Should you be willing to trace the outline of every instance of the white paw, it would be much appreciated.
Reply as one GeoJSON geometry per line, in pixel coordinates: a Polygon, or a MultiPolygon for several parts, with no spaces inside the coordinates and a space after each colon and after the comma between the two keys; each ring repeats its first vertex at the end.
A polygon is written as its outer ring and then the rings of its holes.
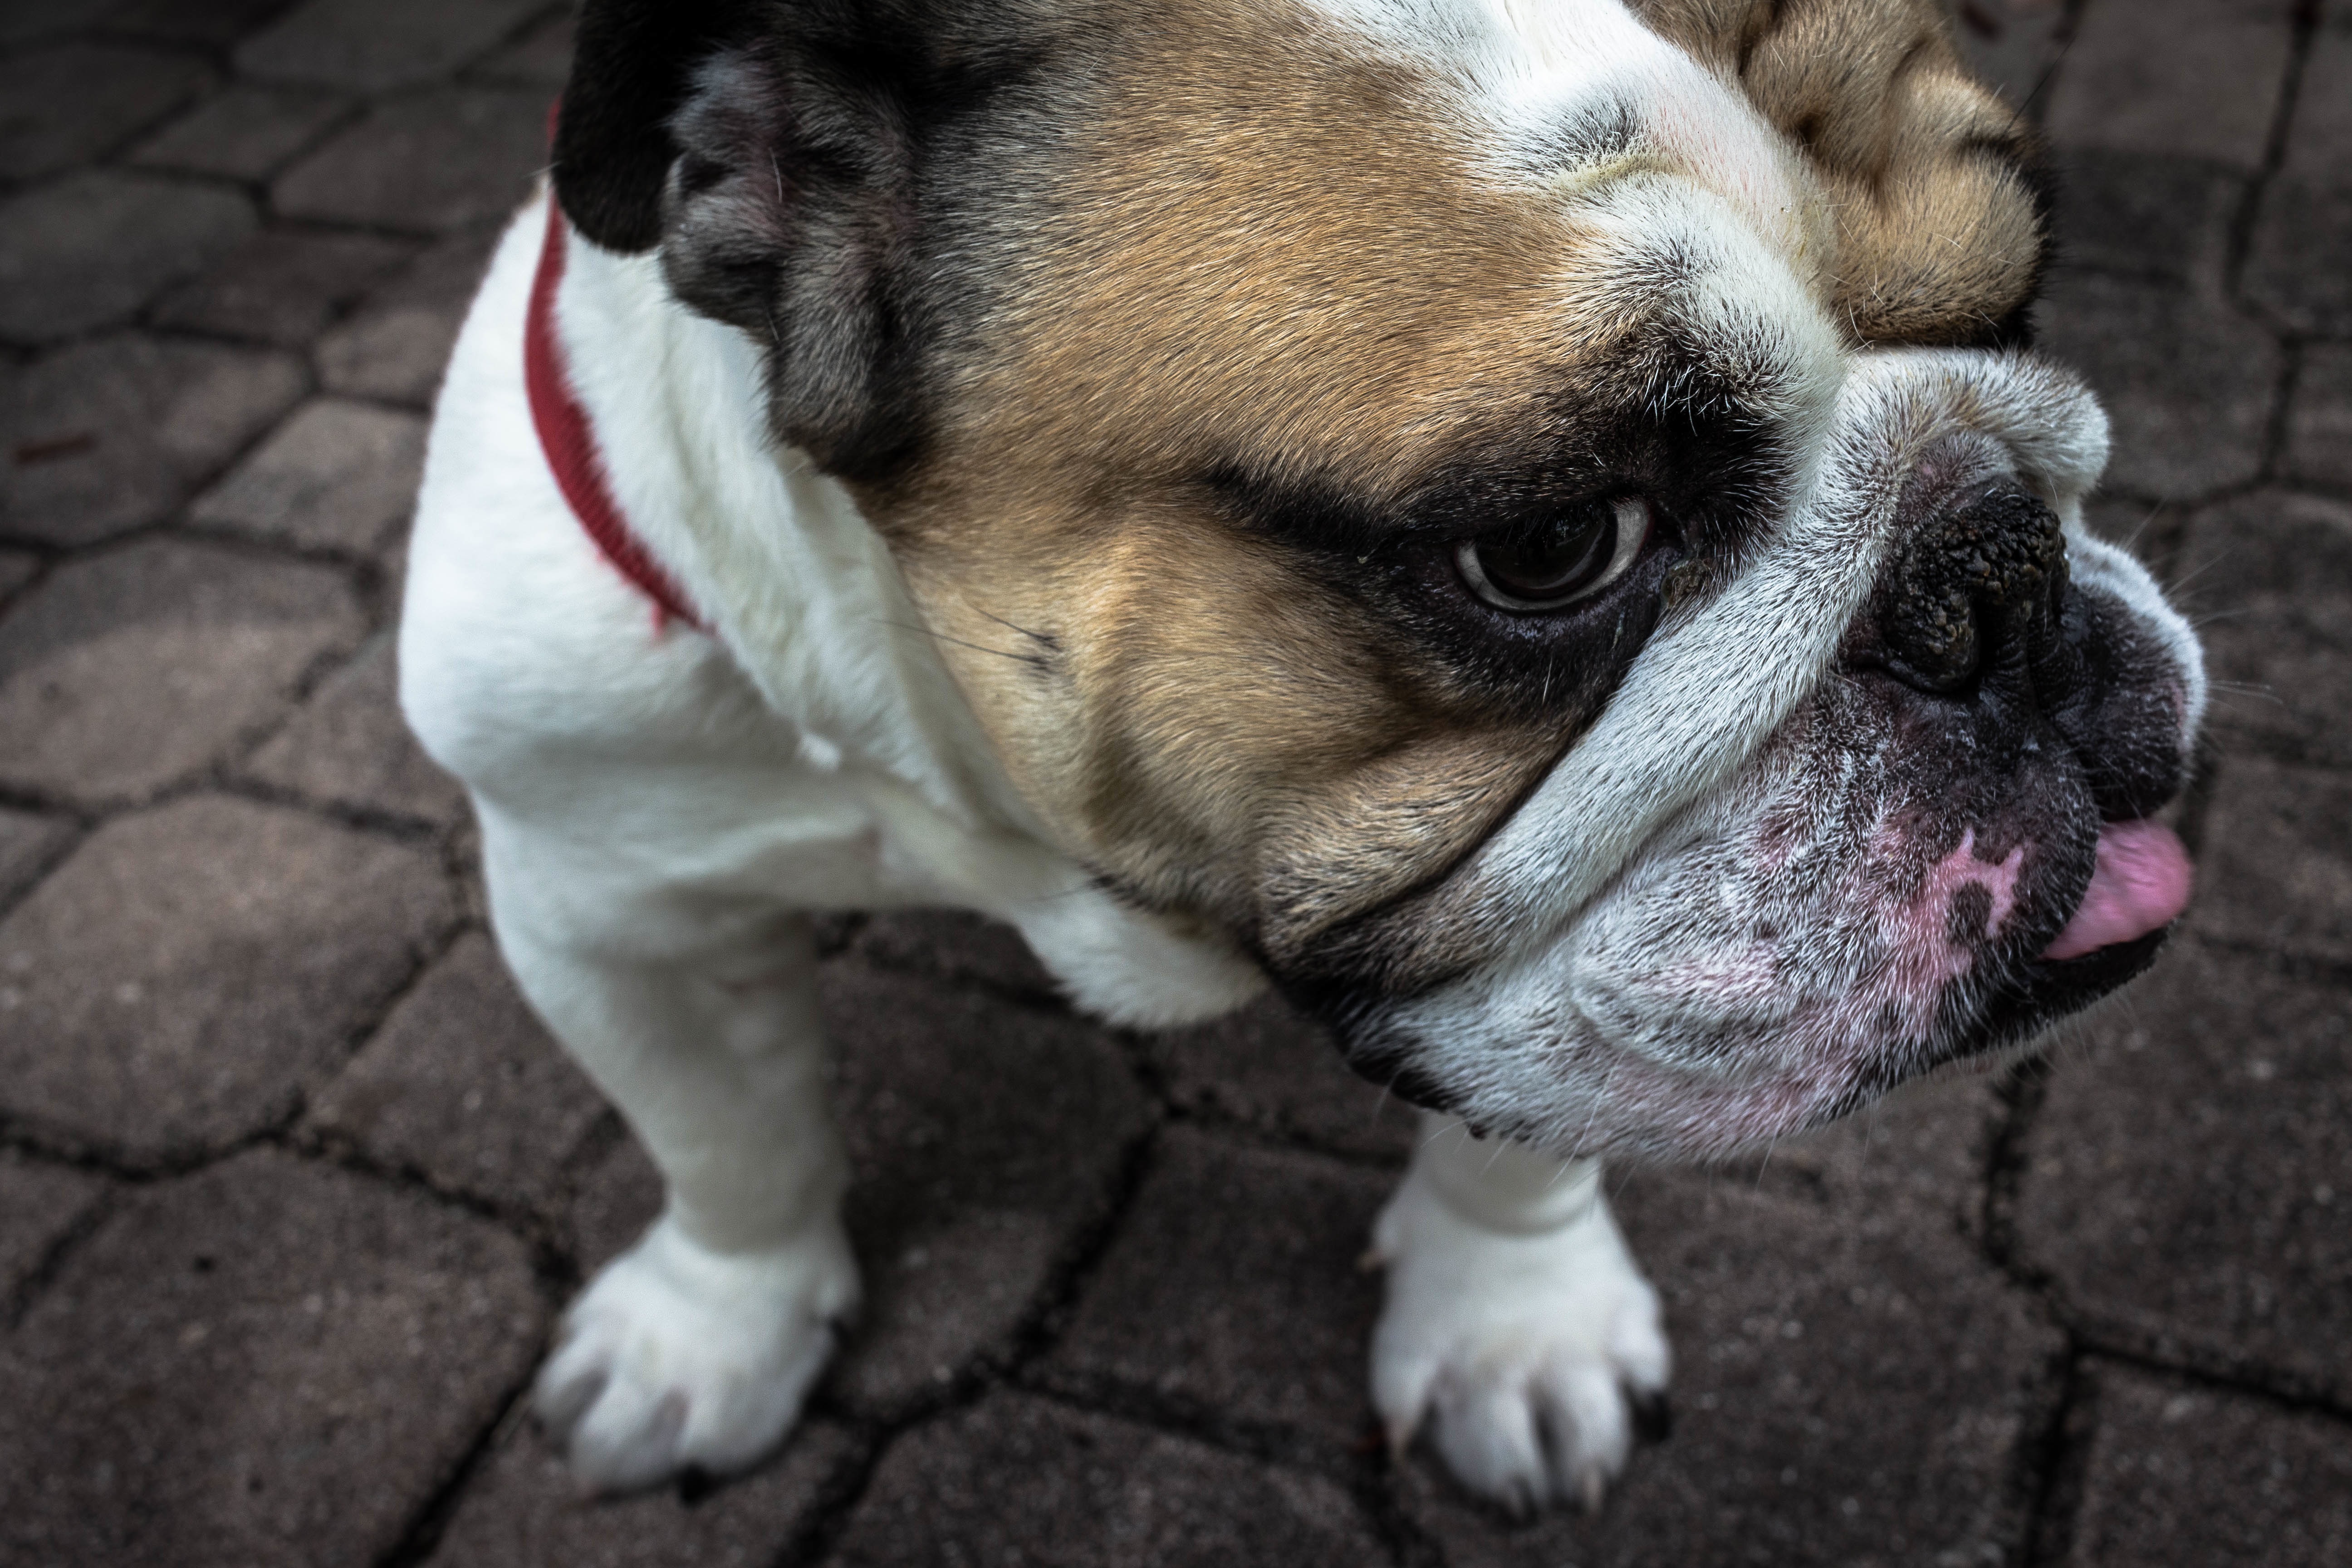
{"type": "Polygon", "coordinates": [[[1557,1229],[1513,1235],[1474,1226],[1450,1208],[1418,1165],[1375,1223],[1375,1258],[1388,1268],[1387,1297],[1372,1348],[1372,1398],[1400,1454],[1426,1422],[1448,1467],[1465,1486],[1524,1515],[1558,1500],[1596,1509],[1631,1452],[1636,1412],[1660,1412],[1671,1362],[1654,1291],[1640,1273],[1597,1190],[1580,1217],[1557,1229]]]}
{"type": "Polygon", "coordinates": [[[855,1309],[859,1292],[855,1260],[836,1222],[781,1249],[727,1255],[703,1247],[665,1215],[632,1248],[607,1265],[566,1312],[558,1344],[536,1381],[535,1407],[541,1423],[566,1448],[575,1477],[593,1491],[617,1491],[653,1484],[692,1466],[716,1474],[740,1470],[757,1461],[782,1437],[833,1349],[835,1323],[855,1309]]]}

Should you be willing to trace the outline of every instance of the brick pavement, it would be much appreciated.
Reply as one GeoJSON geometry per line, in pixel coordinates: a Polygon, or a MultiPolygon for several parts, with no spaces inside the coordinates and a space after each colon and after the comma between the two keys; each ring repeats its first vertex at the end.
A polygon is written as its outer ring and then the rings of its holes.
{"type": "Polygon", "coordinates": [[[2053,137],[2067,179],[2044,332],[2108,397],[2119,446],[2098,525],[2135,539],[2204,621],[2221,686],[2210,759],[2180,817],[2206,885],[2177,952],[2150,981],[2011,1079],[1933,1087],[1751,1168],[1623,1177],[1622,1214],[1676,1333],[1678,1430],[1644,1453],[1603,1515],[1515,1525],[1465,1500],[1423,1457],[1393,1469],[1370,1436],[1360,1362],[1376,1287],[1350,1265],[1407,1134],[1307,1027],[1269,1005],[1203,1030],[1136,1038],[1070,1016],[1010,933],[954,915],[839,922],[824,987],[859,1184],[850,1207],[874,1310],[782,1458],[743,1481],[584,1505],[520,1415],[521,1392],[561,1301],[651,1213],[650,1171],[517,1001],[483,934],[462,798],[414,752],[393,712],[389,647],[402,527],[433,384],[498,217],[524,190],[569,43],[563,7],[522,0],[0,0],[0,1561],[41,1564],[1055,1563],[2323,1563],[2352,1560],[2352,0],[1973,0],[1981,58],[2053,137]]]}

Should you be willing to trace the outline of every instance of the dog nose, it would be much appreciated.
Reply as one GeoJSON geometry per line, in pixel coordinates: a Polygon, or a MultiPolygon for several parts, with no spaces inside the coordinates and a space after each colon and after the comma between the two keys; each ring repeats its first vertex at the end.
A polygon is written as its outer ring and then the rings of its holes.
{"type": "Polygon", "coordinates": [[[2060,520],[2039,498],[2009,485],[1995,485],[1932,520],[1913,537],[1896,566],[1882,625],[1890,672],[1918,691],[1948,696],[1968,687],[1988,662],[2020,655],[2031,661],[2056,636],[2059,606],[2066,585],[2066,551],[2060,520]]]}

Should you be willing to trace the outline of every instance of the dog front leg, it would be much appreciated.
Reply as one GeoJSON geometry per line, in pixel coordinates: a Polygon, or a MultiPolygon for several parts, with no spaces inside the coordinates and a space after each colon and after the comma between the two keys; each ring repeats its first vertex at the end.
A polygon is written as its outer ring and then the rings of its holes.
{"type": "Polygon", "coordinates": [[[585,1486],[605,1491],[647,1485],[691,1466],[720,1474],[749,1467],[782,1439],[832,1351],[835,1324],[856,1306],[858,1274],[838,1215],[847,1162],[828,1112],[813,941],[805,921],[771,910],[710,905],[631,888],[571,848],[515,828],[485,810],[485,858],[499,942],[526,995],[636,1133],[667,1181],[666,1210],[632,1248],[607,1265],[570,1307],[535,1390],[536,1409],[585,1486]]]}
{"type": "Polygon", "coordinates": [[[1455,1118],[1423,1114],[1421,1143],[1405,1179],[1374,1225],[1375,1258],[1388,1268],[1386,1303],[1372,1342],[1372,1394],[1394,1449],[1401,1453],[1425,1420],[1447,1465],[1466,1486],[1523,1513],[1561,1499],[1595,1508],[1631,1451],[1634,1411],[1660,1402],[1671,1365],[1655,1294],[1633,1260],[1601,1193],[1598,1161],[1559,1162],[1507,1141],[1477,1139],[1455,1118]]]}

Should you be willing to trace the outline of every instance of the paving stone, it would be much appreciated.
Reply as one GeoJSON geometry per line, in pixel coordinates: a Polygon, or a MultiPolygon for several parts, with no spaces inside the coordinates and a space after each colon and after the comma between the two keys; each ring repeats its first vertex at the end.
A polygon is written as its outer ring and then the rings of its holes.
{"type": "Polygon", "coordinates": [[[245,771],[257,779],[316,800],[452,825],[467,818],[467,804],[462,785],[431,762],[411,734],[397,705],[395,646],[392,633],[376,637],[343,669],[328,679],[292,720],[249,759],[245,771]]]}
{"type": "Polygon", "coordinates": [[[2352,345],[2313,344],[2306,348],[2289,416],[2285,468],[2297,478],[2352,490],[2352,345]]]}
{"type": "Polygon", "coordinates": [[[73,823],[62,819],[0,807],[0,904],[5,904],[31,884],[59,847],[74,834],[73,823]]]}
{"type": "Polygon", "coordinates": [[[2352,1426],[2111,1364],[2095,1363],[2097,1433],[2091,1448],[2068,1563],[2080,1568],[2137,1568],[2158,1563],[2197,1564],[2197,1568],[2328,1568],[2352,1559],[2352,1426]]]}
{"type": "Polygon", "coordinates": [[[2352,960],[2352,773],[2276,763],[2252,757],[2229,757],[2222,763],[2219,784],[2206,815],[2200,862],[2200,893],[2189,915],[2190,928],[2233,945],[2335,962],[2352,960]]]}
{"type": "Polygon", "coordinates": [[[2161,566],[2167,545],[2183,527],[2184,510],[2177,505],[2095,493],[2084,505],[2084,524],[2094,535],[2125,547],[2155,571],[2161,566]]]}
{"type": "Polygon", "coordinates": [[[818,1421],[796,1429],[782,1454],[748,1476],[685,1502],[675,1489],[610,1499],[584,1499],[562,1461],[536,1433],[520,1424],[471,1486],[430,1562],[432,1568],[769,1568],[787,1543],[803,1534],[861,1449],[845,1427],[818,1421]]]}
{"type": "Polygon", "coordinates": [[[2005,101],[2032,118],[2044,108],[2051,68],[2063,57],[2067,11],[2062,0],[1965,0],[1957,6],[1958,37],[1971,69],[1998,90],[2005,101]]]}
{"type": "Polygon", "coordinates": [[[528,195],[530,178],[545,164],[547,100],[536,89],[443,88],[383,103],[278,177],[271,189],[276,208],[289,216],[382,226],[394,229],[439,231],[497,221],[528,195]]]}
{"type": "Polygon", "coordinates": [[[0,778],[19,787],[98,800],[136,796],[201,766],[282,711],[305,671],[319,660],[356,646],[362,634],[361,613],[338,574],[325,567],[257,560],[216,547],[155,541],[61,566],[0,621],[0,730],[19,742],[0,754],[0,778]]]}
{"type": "Polygon", "coordinates": [[[467,934],[416,983],[351,1063],[316,1096],[305,1125],[333,1142],[355,1146],[383,1166],[418,1172],[441,1190],[463,1194],[503,1208],[551,1211],[563,1190],[563,1163],[604,1112],[604,1101],[541,1026],[520,995],[488,935],[467,934]]]}
{"type": "Polygon", "coordinates": [[[2352,1390],[2352,1023],[2342,988],[2281,975],[2263,955],[2220,953],[2187,942],[2125,1000],[2103,1011],[2055,1072],[2028,1142],[2029,1163],[2018,1203],[2018,1229],[2032,1258],[2057,1279],[2073,1310],[2141,1349],[2176,1358],[2186,1348],[2209,1365],[2244,1360],[2341,1393],[2352,1390]]]}
{"type": "Polygon", "coordinates": [[[1173,1102],[1196,1114],[1241,1121],[1274,1136],[1353,1154],[1402,1160],[1411,1152],[1416,1122],[1413,1109],[1349,1070],[1329,1034],[1276,998],[1269,995],[1226,1017],[1204,1026],[1147,1035],[1144,1042],[1173,1102]]]}
{"type": "Polygon", "coordinates": [[[493,53],[474,68],[473,75],[485,79],[509,80],[533,85],[551,91],[560,91],[567,82],[573,50],[576,16],[568,11],[549,16],[531,26],[509,45],[493,53]]]}
{"type": "Polygon", "coordinates": [[[1346,1492],[1329,1481],[1249,1460],[1188,1439],[1002,1391],[978,1405],[901,1437],[883,1458],[831,1562],[839,1568],[961,1568],[982,1563],[1045,1563],[1059,1568],[1226,1568],[1240,1563],[1280,1563],[1286,1568],[1360,1568],[1392,1561],[1346,1492]]]}
{"type": "Polygon", "coordinates": [[[2124,273],[2179,285],[2197,284],[2216,294],[2226,258],[2231,225],[2248,177],[2233,166],[2206,160],[2094,148],[2071,152],[2063,157],[2054,217],[2054,255],[2058,267],[2124,273]]]}
{"type": "Polygon", "coordinates": [[[428,249],[404,274],[375,293],[350,320],[329,332],[318,344],[317,360],[322,382],[330,391],[423,406],[431,402],[472,297],[486,268],[495,237],[467,234],[428,249]]]}
{"type": "Polygon", "coordinates": [[[2293,0],[2133,0],[2090,5],[2078,27],[2043,121],[2046,131],[2061,145],[2209,159],[2251,172],[2262,164],[2293,46],[2293,0]]]}
{"type": "Polygon", "coordinates": [[[94,25],[109,0],[0,0],[0,44],[14,45],[27,43],[88,28],[94,25]]]}
{"type": "Polygon", "coordinates": [[[855,1171],[846,1219],[866,1279],[864,1321],[830,1378],[835,1394],[860,1410],[895,1410],[982,1354],[1000,1350],[1039,1298],[1083,1231],[1104,1214],[1124,1157],[1149,1123],[1150,1106],[1104,1032],[1062,1014],[1018,1006],[924,978],[837,960],[824,967],[820,997],[839,1064],[836,1099],[855,1171]]]}
{"type": "Polygon", "coordinates": [[[1622,1185],[1617,1211],[1662,1296],[1676,1353],[1674,1436],[1640,1452],[1598,1518],[1560,1512],[1518,1526],[1465,1497],[1423,1447],[1400,1477],[1400,1500],[1455,1568],[1496,1568],[1542,1561],[1684,1566],[1695,1563],[1980,1564],[2017,1560],[2028,1501],[2011,1488],[2019,1449],[2047,1420],[2062,1341],[1946,1224],[1924,1222],[1910,1204],[1821,1207],[1756,1190],[1745,1181],[1685,1172],[1634,1174],[1622,1185]]]}
{"type": "Polygon", "coordinates": [[[2352,279],[2341,258],[2352,250],[2352,26],[2341,22],[2315,37],[2301,84],[2284,164],[2265,188],[2247,260],[2244,280],[2246,293],[2295,329],[2341,337],[2352,333],[2352,279]]]}
{"type": "Polygon", "coordinates": [[[125,0],[106,12],[104,19],[107,29],[186,43],[229,44],[285,7],[286,0],[125,0]]]}
{"type": "Polygon", "coordinates": [[[1377,1426],[1367,1390],[1366,1351],[1381,1298],[1380,1277],[1359,1267],[1375,1217],[1395,1179],[1311,1155],[1261,1150],[1180,1127],[1164,1135],[1151,1171],[1042,1372],[1055,1385],[1080,1391],[1105,1382],[1141,1388],[1220,1421],[1292,1428],[1343,1451],[1377,1426]]]}
{"type": "Polygon", "coordinates": [[[567,1236],[583,1281],[635,1242],[662,1212],[665,1195],[661,1176],[634,1136],[612,1122],[602,1129],[610,1139],[610,1148],[589,1166],[577,1182],[567,1216],[567,1236]]]}
{"type": "Polygon", "coordinates": [[[131,155],[133,163],[245,180],[264,179],[309,144],[348,110],[352,100],[332,90],[290,85],[236,82],[153,136],[131,155]]]}
{"type": "Polygon", "coordinates": [[[310,233],[275,229],[258,235],[211,272],[173,291],[157,306],[154,320],[163,326],[298,346],[316,337],[339,312],[415,256],[414,245],[372,236],[310,233]]]}
{"type": "Polygon", "coordinates": [[[135,173],[100,171],[77,174],[14,196],[0,205],[0,335],[26,344],[59,341],[125,319],[167,286],[204,270],[243,241],[256,225],[252,205],[240,194],[135,173]]]}
{"type": "Polygon", "coordinates": [[[389,8],[376,0],[310,0],[241,45],[235,57],[240,69],[262,76],[315,81],[370,93],[436,81],[499,42],[544,4],[544,0],[411,0],[389,8]]]}
{"type": "Polygon", "coordinates": [[[178,107],[212,81],[212,70],[199,59],[114,46],[71,44],[26,52],[0,61],[0,101],[9,106],[0,122],[0,179],[21,181],[40,178],[89,161],[178,107]]]}
{"type": "Polygon", "coordinates": [[[411,510],[421,475],[426,421],[418,415],[329,397],[307,403],[191,508],[194,521],[310,548],[365,553],[384,543],[411,510]]]}
{"type": "Polygon", "coordinates": [[[976,983],[1023,996],[1051,998],[1060,995],[1056,983],[1013,927],[969,911],[953,910],[917,910],[877,915],[864,922],[851,946],[859,958],[884,967],[920,970],[957,983],[976,983]]]}
{"type": "Polygon", "coordinates": [[[0,1150],[0,1310],[40,1266],[58,1242],[90,1215],[104,1195],[105,1184],[95,1175],[66,1166],[35,1161],[11,1151],[0,1150]]]}
{"type": "Polygon", "coordinates": [[[2210,727],[2227,750],[2255,749],[2294,760],[2352,766],[2352,504],[2272,491],[2232,500],[2198,515],[2183,550],[2182,576],[2189,612],[2200,624],[2213,691],[2210,727]]]}
{"type": "Polygon", "coordinates": [[[0,1357],[12,1394],[0,1414],[0,1557],[59,1565],[268,1568],[380,1561],[525,1375],[543,1326],[526,1248],[493,1226],[424,1197],[335,1169],[263,1151],[131,1195],[42,1294],[0,1357]]]}
{"type": "Polygon", "coordinates": [[[30,582],[39,573],[40,558],[29,552],[0,548],[0,601],[4,601],[30,582]]]}
{"type": "Polygon", "coordinates": [[[10,459],[0,470],[0,531],[59,546],[85,546],[157,521],[294,404],[303,391],[303,367],[289,354],[126,334],[68,347],[0,382],[0,437],[10,459]]]}
{"type": "Polygon", "coordinates": [[[2252,479],[2260,465],[2282,363],[2281,351],[2266,331],[2214,302],[2143,280],[2078,272],[2056,275],[2040,310],[2041,346],[2052,356],[2080,370],[2102,399],[2112,420],[2114,449],[2105,483],[2137,496],[2184,498],[2205,494],[2252,479]]]}
{"type": "Polygon", "coordinates": [[[0,924],[0,997],[11,1024],[0,1036],[0,1107],[144,1163],[182,1159],[225,1144],[279,1120],[344,1062],[352,1037],[409,975],[450,919],[450,895],[434,858],[290,812],[218,796],[197,796],[104,825],[0,924]]]}

